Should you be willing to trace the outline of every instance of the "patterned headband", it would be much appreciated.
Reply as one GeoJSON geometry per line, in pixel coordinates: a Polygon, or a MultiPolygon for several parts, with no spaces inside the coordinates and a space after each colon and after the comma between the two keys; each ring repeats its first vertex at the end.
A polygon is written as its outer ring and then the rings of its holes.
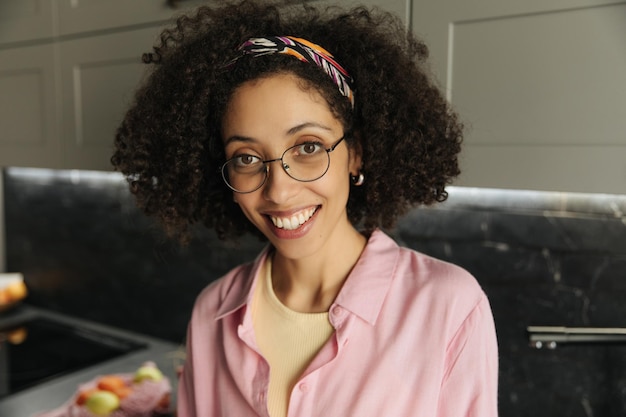
{"type": "Polygon", "coordinates": [[[244,55],[248,55],[259,56],[277,53],[291,55],[302,61],[317,65],[327,73],[338,87],[341,94],[349,99],[354,108],[354,97],[353,80],[344,68],[335,61],[330,53],[321,47],[304,39],[288,36],[270,36],[261,38],[252,38],[243,43],[238,49],[242,54],[230,62],[227,66],[231,66],[235,62],[244,55]]]}

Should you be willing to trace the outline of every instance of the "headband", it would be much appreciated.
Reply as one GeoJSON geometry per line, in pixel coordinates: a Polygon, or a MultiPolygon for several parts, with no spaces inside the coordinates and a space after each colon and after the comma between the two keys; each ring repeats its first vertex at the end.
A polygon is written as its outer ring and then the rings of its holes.
{"type": "Polygon", "coordinates": [[[354,106],[353,80],[346,70],[334,60],[332,55],[320,46],[301,38],[289,36],[271,36],[259,38],[250,38],[238,47],[241,55],[232,60],[227,66],[234,64],[240,58],[245,55],[259,56],[277,53],[291,55],[302,61],[317,65],[326,72],[337,86],[341,94],[350,100],[353,108],[354,106]]]}

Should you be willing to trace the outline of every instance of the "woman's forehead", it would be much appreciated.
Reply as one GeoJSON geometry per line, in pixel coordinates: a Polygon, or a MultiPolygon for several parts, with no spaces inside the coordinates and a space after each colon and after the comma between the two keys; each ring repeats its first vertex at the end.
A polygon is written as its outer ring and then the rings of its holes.
{"type": "Polygon", "coordinates": [[[334,133],[337,129],[341,130],[342,124],[331,111],[329,105],[319,92],[312,88],[303,89],[301,80],[292,74],[277,74],[245,82],[234,91],[227,106],[222,125],[222,130],[224,141],[232,136],[253,137],[262,136],[266,134],[284,136],[288,136],[304,129],[315,130],[326,130],[334,133]]]}

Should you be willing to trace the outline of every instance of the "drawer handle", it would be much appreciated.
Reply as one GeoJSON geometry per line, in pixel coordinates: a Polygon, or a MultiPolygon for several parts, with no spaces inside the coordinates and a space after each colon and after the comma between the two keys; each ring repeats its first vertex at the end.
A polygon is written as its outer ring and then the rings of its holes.
{"type": "Polygon", "coordinates": [[[576,343],[589,344],[626,343],[626,328],[576,327],[550,326],[528,326],[527,330],[529,337],[529,343],[531,347],[539,349],[543,348],[554,349],[560,344],[572,344],[576,343]]]}

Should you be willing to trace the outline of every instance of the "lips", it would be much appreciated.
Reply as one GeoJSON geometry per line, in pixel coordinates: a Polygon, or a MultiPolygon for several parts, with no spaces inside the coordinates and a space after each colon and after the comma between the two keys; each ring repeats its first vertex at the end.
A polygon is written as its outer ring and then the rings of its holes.
{"type": "Polygon", "coordinates": [[[309,220],[317,210],[317,206],[312,208],[306,209],[288,216],[284,217],[279,217],[268,215],[274,225],[274,226],[280,229],[289,230],[296,230],[309,220]]]}

